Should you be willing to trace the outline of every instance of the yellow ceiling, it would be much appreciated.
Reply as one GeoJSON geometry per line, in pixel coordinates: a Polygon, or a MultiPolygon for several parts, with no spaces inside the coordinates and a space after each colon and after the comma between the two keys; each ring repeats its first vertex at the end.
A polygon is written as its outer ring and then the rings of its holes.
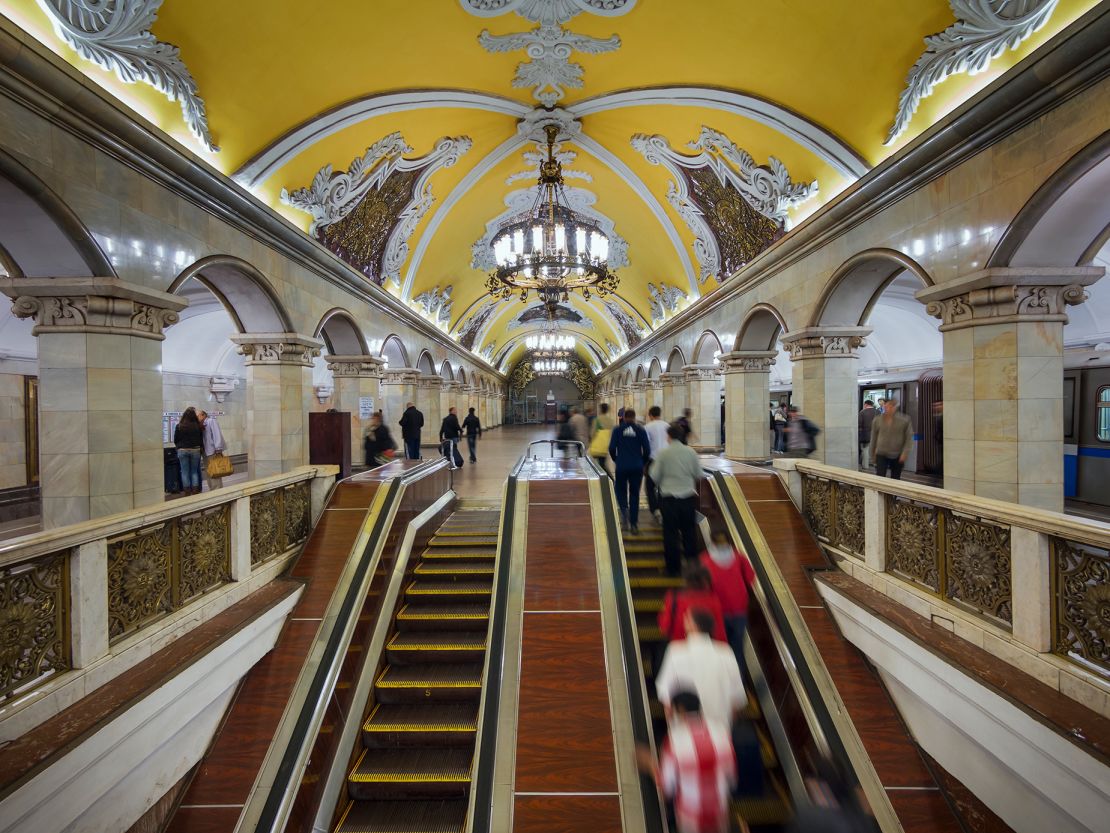
{"type": "MultiPolygon", "coordinates": [[[[532,90],[510,84],[524,51],[489,54],[477,42],[483,29],[497,35],[527,32],[536,25],[515,14],[476,18],[456,0],[331,0],[327,4],[266,0],[164,0],[152,29],[156,37],[180,47],[181,58],[196,79],[220,153],[204,152],[183,124],[179,106],[148,86],[128,85],[79,57],[57,37],[37,0],[0,0],[0,12],[187,148],[229,176],[295,128],[346,103],[387,92],[455,90],[494,95],[532,108],[532,90]]],[[[716,91],[750,94],[788,109],[841,141],[869,165],[877,164],[1096,4],[1096,0],[1060,0],[1047,25],[976,77],[956,76],[937,86],[892,148],[883,146],[907,72],[924,48],[923,38],[955,22],[948,0],[767,0],[739,3],[734,0],[639,0],[628,13],[613,18],[580,13],[563,26],[571,32],[601,38],[619,34],[620,49],[602,54],[572,53],[585,72],[581,89],[568,88],[558,106],[567,107],[608,93],[664,86],[698,86],[710,100],[716,91]]],[[[716,129],[764,165],[771,155],[783,161],[795,182],[819,182],[818,196],[790,212],[795,223],[807,217],[852,182],[852,178],[786,134],[723,108],[655,103],[585,115],[579,120],[586,143],[565,142],[579,156],[570,167],[590,173],[593,182],[567,181],[597,194],[596,207],[628,242],[630,265],[622,269],[620,295],[650,320],[647,281],[670,283],[691,294],[687,265],[697,272],[691,231],[666,200],[670,171],[650,164],[628,143],[634,133],[660,134],[682,153],[704,125],[716,129]],[[624,176],[583,145],[595,143],[627,168],[624,176]]],[[[309,216],[278,202],[279,192],[307,185],[325,163],[343,171],[376,140],[400,130],[416,156],[426,154],[440,136],[468,136],[474,144],[455,166],[437,171],[430,181],[436,201],[410,239],[409,298],[431,287],[453,286],[453,329],[484,294],[484,274],[470,268],[471,245],[504,207],[504,195],[529,183],[505,184],[506,176],[524,169],[520,148],[477,177],[475,167],[517,131],[515,116],[452,105],[373,116],[300,148],[251,190],[304,230],[309,216]],[[440,211],[453,193],[454,206],[440,211]]],[[[521,309],[516,298],[507,301],[478,350],[493,340],[502,346],[521,332],[503,329],[521,309]]],[[[590,309],[593,338],[619,342],[614,324],[596,301],[590,309]]],[[[716,288],[712,278],[697,288],[702,294],[716,288]]]]}

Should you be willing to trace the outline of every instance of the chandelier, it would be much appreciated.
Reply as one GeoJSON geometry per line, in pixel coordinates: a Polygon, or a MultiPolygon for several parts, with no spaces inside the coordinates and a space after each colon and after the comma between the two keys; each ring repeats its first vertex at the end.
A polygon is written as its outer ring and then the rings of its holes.
{"type": "Polygon", "coordinates": [[[539,358],[547,358],[560,354],[565,356],[574,350],[576,342],[574,337],[569,335],[559,335],[552,333],[542,333],[544,334],[530,336],[525,339],[525,346],[539,358]]]}
{"type": "Polygon", "coordinates": [[[569,366],[568,362],[564,360],[541,360],[533,362],[533,368],[538,375],[557,375],[566,372],[569,366]]]}
{"type": "Polygon", "coordinates": [[[557,303],[568,301],[570,291],[580,290],[584,299],[589,300],[593,288],[601,297],[615,291],[620,279],[608,270],[609,240],[595,221],[570,208],[566,197],[561,163],[555,158],[554,147],[558,131],[556,124],[545,125],[547,144],[547,159],[541,163],[536,199],[531,209],[510,219],[499,231],[491,243],[497,268],[489,274],[486,289],[494,298],[505,299],[519,291],[521,301],[526,302],[533,289],[553,319],[557,303]]]}

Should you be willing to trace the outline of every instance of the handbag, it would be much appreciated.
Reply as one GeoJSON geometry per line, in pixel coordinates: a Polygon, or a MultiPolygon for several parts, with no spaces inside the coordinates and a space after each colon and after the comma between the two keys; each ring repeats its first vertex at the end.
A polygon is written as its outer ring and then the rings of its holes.
{"type": "Polygon", "coordinates": [[[221,452],[217,452],[207,458],[206,470],[209,478],[220,478],[232,475],[234,470],[231,460],[221,452]]]}
{"type": "Polygon", "coordinates": [[[599,419],[597,429],[589,447],[589,454],[593,457],[608,457],[611,434],[611,429],[602,427],[599,419]]]}

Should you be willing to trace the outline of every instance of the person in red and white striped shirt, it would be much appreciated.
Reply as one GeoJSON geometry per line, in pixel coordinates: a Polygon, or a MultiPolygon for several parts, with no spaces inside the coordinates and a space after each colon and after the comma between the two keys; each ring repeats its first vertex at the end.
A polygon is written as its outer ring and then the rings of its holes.
{"type": "Polygon", "coordinates": [[[657,774],[658,783],[666,796],[673,799],[678,833],[726,833],[729,829],[729,797],[737,778],[736,763],[730,736],[726,728],[702,719],[698,696],[690,692],[680,692],[673,695],[671,701],[672,717],[667,738],[662,748],[657,774]]]}

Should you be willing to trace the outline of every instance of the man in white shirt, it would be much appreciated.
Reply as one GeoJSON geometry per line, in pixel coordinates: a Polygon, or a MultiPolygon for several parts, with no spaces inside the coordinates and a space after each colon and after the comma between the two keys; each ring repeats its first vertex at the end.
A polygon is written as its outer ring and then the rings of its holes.
{"type": "Polygon", "coordinates": [[[685,615],[686,640],[671,642],[668,646],[655,683],[658,697],[669,717],[672,696],[683,691],[692,691],[698,696],[705,719],[728,731],[736,715],[745,707],[747,700],[735,655],[726,643],[713,641],[710,635],[714,628],[714,617],[704,609],[692,608],[685,615]]]}
{"type": "MultiPolygon", "coordinates": [[[[648,437],[651,450],[651,459],[654,460],[667,447],[669,440],[667,434],[668,425],[661,417],[661,408],[653,405],[648,411],[648,420],[644,427],[648,437]]],[[[655,522],[661,524],[661,501],[656,483],[651,479],[650,472],[646,470],[645,475],[649,510],[655,522]]]]}

